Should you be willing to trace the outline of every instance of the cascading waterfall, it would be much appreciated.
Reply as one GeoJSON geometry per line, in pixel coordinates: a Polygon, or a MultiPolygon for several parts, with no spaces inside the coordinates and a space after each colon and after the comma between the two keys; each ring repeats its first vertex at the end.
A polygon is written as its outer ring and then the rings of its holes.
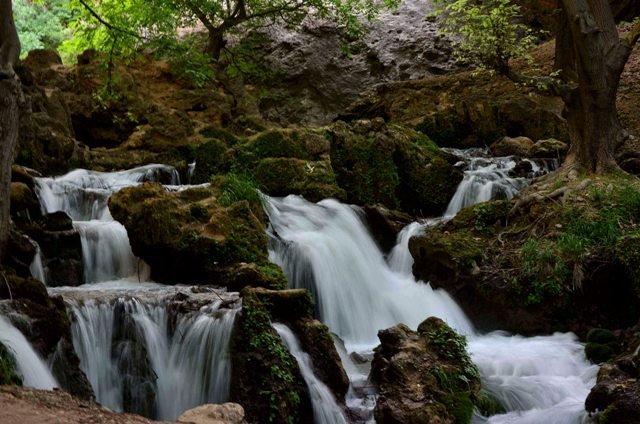
{"type": "Polygon", "coordinates": [[[59,386],[48,367],[41,357],[35,352],[31,345],[22,333],[8,320],[4,317],[0,315],[0,341],[9,351],[16,363],[17,370],[23,378],[23,385],[45,390],[50,390],[59,386]]]}
{"type": "Polygon", "coordinates": [[[43,213],[65,211],[74,221],[74,226],[79,233],[81,239],[86,283],[92,283],[118,279],[134,275],[142,267],[142,279],[149,277],[143,273],[148,272],[147,266],[136,258],[131,251],[126,230],[121,224],[113,219],[108,208],[108,200],[112,193],[123,188],[139,184],[145,181],[156,181],[176,185],[180,184],[180,178],[174,167],[153,164],[124,171],[106,173],[77,169],[62,176],[51,178],[37,178],[36,193],[40,201],[43,213]]]}
{"type": "Polygon", "coordinates": [[[229,356],[229,345],[237,308],[225,308],[220,300],[208,304],[196,312],[179,317],[174,330],[170,330],[168,305],[164,303],[144,303],[136,299],[119,298],[113,302],[88,301],[83,303],[69,302],[76,319],[72,327],[73,343],[81,361],[81,366],[93,387],[98,401],[117,411],[132,411],[163,420],[175,420],[183,411],[201,404],[223,402],[228,399],[231,373],[231,362],[229,356]]]}
{"type": "Polygon", "coordinates": [[[43,262],[44,264],[42,253],[40,247],[36,244],[36,253],[29,268],[32,276],[39,281],[46,285],[46,273],[43,262]]]}
{"type": "Polygon", "coordinates": [[[370,350],[378,344],[377,333],[379,329],[388,328],[402,321],[414,328],[429,315],[435,315],[447,320],[453,327],[466,334],[473,333],[472,327],[462,311],[445,291],[432,289],[428,284],[417,282],[410,276],[392,271],[355,210],[332,199],[313,204],[297,196],[289,196],[282,199],[268,198],[267,212],[270,222],[272,235],[270,258],[282,267],[293,287],[311,288],[316,297],[318,311],[322,320],[329,328],[343,339],[348,350],[370,350]]]}
{"type": "MultiPolygon", "coordinates": [[[[353,209],[334,200],[324,200],[315,205],[297,196],[282,198],[269,198],[266,209],[270,219],[270,259],[282,267],[292,286],[311,288],[316,299],[320,318],[335,333],[343,339],[347,352],[360,351],[368,354],[377,343],[376,332],[402,322],[413,328],[430,315],[442,318],[459,331],[468,336],[470,353],[480,370],[488,390],[507,407],[509,413],[488,418],[490,423],[541,423],[574,424],[583,422],[586,415],[583,404],[587,393],[595,382],[597,367],[589,364],[585,359],[582,346],[573,335],[561,334],[532,338],[526,338],[499,333],[479,335],[474,332],[472,324],[448,295],[414,279],[411,273],[412,260],[407,250],[408,234],[420,231],[420,226],[413,225],[400,235],[397,249],[387,262],[353,209]]],[[[357,373],[350,372],[350,378],[358,378],[357,373]]],[[[361,407],[353,398],[348,401],[361,407]]],[[[485,419],[477,416],[478,423],[485,419]]]]}
{"type": "MultiPolygon", "coordinates": [[[[491,157],[487,149],[443,149],[461,158],[462,163],[466,163],[467,168],[464,172],[464,178],[450,202],[444,215],[445,218],[451,218],[462,209],[471,205],[497,198],[511,199],[521,190],[529,184],[530,178],[509,176],[519,164],[515,157],[491,157]]],[[[549,164],[545,161],[538,162],[528,159],[520,160],[527,164],[530,169],[529,173],[531,177],[547,172],[557,166],[557,160],[549,164]]]]}
{"type": "Polygon", "coordinates": [[[329,388],[315,375],[312,362],[310,357],[307,353],[303,351],[297,338],[290,328],[283,324],[274,323],[273,328],[277,331],[291,355],[296,359],[303,378],[308,388],[312,404],[314,419],[314,424],[348,424],[343,412],[329,388]]]}

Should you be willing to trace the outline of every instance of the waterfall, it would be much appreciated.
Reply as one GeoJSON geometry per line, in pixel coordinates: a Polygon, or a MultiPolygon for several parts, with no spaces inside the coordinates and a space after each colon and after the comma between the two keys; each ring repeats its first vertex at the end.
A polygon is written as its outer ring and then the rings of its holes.
{"type": "MultiPolygon", "coordinates": [[[[115,191],[147,181],[165,182],[174,185],[180,184],[179,176],[175,168],[164,165],[147,165],[130,170],[114,172],[99,172],[77,169],[62,176],[51,178],[36,178],[36,193],[39,199],[43,213],[65,211],[74,220],[74,228],[80,233],[85,273],[84,283],[96,283],[136,275],[140,261],[132,254],[126,230],[121,224],[113,220],[108,208],[108,199],[115,191]]],[[[141,264],[142,268],[147,269],[146,264],[141,264]]]]}
{"type": "Polygon", "coordinates": [[[143,302],[137,299],[119,298],[112,302],[90,300],[83,303],[69,301],[76,320],[72,326],[73,344],[81,362],[81,368],[86,374],[95,392],[98,401],[114,410],[135,412],[163,420],[174,420],[186,410],[205,403],[219,403],[228,400],[231,374],[231,361],[229,355],[229,343],[237,309],[224,309],[220,300],[210,302],[195,313],[179,316],[175,325],[175,330],[171,330],[169,306],[162,302],[143,302]]]}
{"type": "MultiPolygon", "coordinates": [[[[482,373],[484,387],[510,412],[488,418],[489,423],[536,423],[577,424],[585,420],[584,399],[595,382],[597,366],[590,365],[584,356],[583,347],[572,334],[559,334],[529,338],[499,333],[479,335],[457,305],[446,293],[413,278],[407,245],[411,234],[421,231],[422,224],[412,225],[399,235],[398,243],[387,263],[354,209],[331,199],[312,204],[297,196],[282,198],[268,198],[267,211],[270,221],[270,259],[282,267],[292,287],[304,287],[312,290],[321,320],[335,333],[343,339],[347,353],[356,351],[368,356],[377,343],[376,332],[402,322],[414,328],[429,315],[438,316],[468,337],[470,354],[482,373]]],[[[363,411],[371,400],[370,392],[347,396],[347,406],[363,411]]],[[[352,382],[362,379],[362,370],[354,369],[352,362],[346,369],[352,382]]],[[[476,417],[477,422],[487,422],[486,418],[476,417]]]]}
{"type": "Polygon", "coordinates": [[[36,253],[29,267],[32,276],[39,281],[46,285],[46,274],[43,263],[43,256],[40,247],[36,244],[36,253]]]}
{"type": "Polygon", "coordinates": [[[18,373],[23,377],[23,385],[39,389],[50,390],[59,386],[45,362],[34,350],[23,334],[4,317],[0,315],[0,341],[8,350],[15,360],[18,373]]]}
{"type": "Polygon", "coordinates": [[[283,324],[274,323],[273,328],[277,331],[290,353],[296,359],[302,375],[310,394],[314,418],[314,424],[348,424],[343,412],[329,388],[315,375],[312,362],[310,357],[307,353],[303,351],[297,338],[290,328],[283,324]]]}
{"type": "Polygon", "coordinates": [[[332,199],[313,204],[297,196],[289,196],[282,199],[270,198],[266,209],[270,220],[271,242],[270,258],[282,267],[293,287],[311,288],[317,301],[317,306],[320,318],[330,329],[344,340],[348,350],[370,350],[378,344],[377,333],[379,329],[388,328],[400,322],[415,327],[429,315],[440,316],[464,334],[471,334],[473,327],[464,314],[447,293],[441,290],[433,290],[428,284],[417,282],[410,276],[391,270],[385,261],[384,257],[355,210],[332,199]]]}
{"type": "MultiPolygon", "coordinates": [[[[469,149],[465,150],[455,149],[443,149],[461,158],[462,163],[466,163],[467,168],[464,172],[464,179],[459,185],[456,192],[450,201],[444,216],[450,218],[454,216],[462,209],[477,203],[484,202],[497,198],[511,199],[521,190],[529,184],[530,178],[509,176],[515,169],[519,162],[513,157],[490,157],[487,149],[469,149]]],[[[532,177],[547,172],[551,169],[557,167],[557,161],[550,164],[543,161],[538,162],[528,159],[522,159],[521,163],[526,163],[529,168],[528,175],[532,177]]]]}

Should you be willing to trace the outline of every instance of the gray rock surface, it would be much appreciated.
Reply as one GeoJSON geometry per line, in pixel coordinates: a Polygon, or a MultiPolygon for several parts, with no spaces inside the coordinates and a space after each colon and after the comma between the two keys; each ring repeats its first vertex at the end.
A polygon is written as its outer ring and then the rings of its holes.
{"type": "Polygon", "coordinates": [[[333,24],[309,19],[299,31],[277,27],[267,28],[265,32],[269,40],[261,51],[262,57],[258,59],[268,68],[281,73],[268,88],[271,94],[260,102],[261,111],[265,118],[288,125],[297,123],[319,125],[328,123],[367,90],[380,83],[394,81],[418,79],[450,72],[461,68],[453,58],[449,42],[437,33],[437,24],[424,19],[432,10],[431,2],[422,0],[405,0],[397,10],[383,12],[376,22],[367,23],[368,32],[363,40],[349,44],[350,54],[345,54],[344,45],[333,24]]]}

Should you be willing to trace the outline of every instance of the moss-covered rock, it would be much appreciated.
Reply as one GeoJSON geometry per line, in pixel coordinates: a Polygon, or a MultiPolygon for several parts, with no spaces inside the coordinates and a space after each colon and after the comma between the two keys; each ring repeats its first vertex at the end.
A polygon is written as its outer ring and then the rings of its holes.
{"type": "Polygon", "coordinates": [[[231,401],[239,403],[245,408],[247,421],[257,423],[280,423],[313,422],[312,413],[308,393],[295,359],[291,356],[278,335],[272,327],[268,310],[258,297],[255,290],[247,288],[242,291],[243,303],[241,315],[237,321],[232,341],[232,368],[231,401]]]}
{"type": "Polygon", "coordinates": [[[229,171],[229,164],[226,156],[228,148],[224,142],[219,140],[211,140],[195,148],[195,154],[194,159],[196,162],[196,167],[192,179],[192,183],[197,184],[208,182],[212,176],[229,171]]]}
{"type": "Polygon", "coordinates": [[[378,422],[409,423],[469,423],[472,417],[474,405],[480,402],[480,377],[466,350],[466,340],[449,327],[440,319],[432,317],[420,324],[416,333],[402,324],[377,333],[382,343],[375,350],[371,376],[379,386],[380,392],[375,411],[375,417],[378,422]]]}
{"type": "Polygon", "coordinates": [[[225,275],[224,270],[239,263],[267,263],[266,246],[267,242],[263,224],[253,211],[247,200],[236,200],[225,206],[221,205],[214,194],[221,194],[212,190],[199,188],[175,193],[166,192],[160,184],[146,183],[139,186],[125,189],[111,196],[109,205],[112,215],[127,228],[134,253],[151,265],[153,278],[158,281],[165,282],[188,281],[198,283],[225,283],[219,279],[225,275]],[[207,190],[209,196],[202,199],[207,190]]]}
{"type": "Polygon", "coordinates": [[[292,158],[268,158],[259,161],[253,172],[253,176],[257,184],[265,193],[275,196],[285,196],[291,194],[299,194],[311,201],[317,201],[327,198],[336,198],[342,200],[346,198],[345,191],[337,185],[336,177],[329,161],[309,161],[292,158]]]}
{"type": "Polygon", "coordinates": [[[509,156],[528,157],[532,156],[532,150],[534,146],[534,142],[530,138],[522,136],[517,137],[503,137],[490,145],[490,150],[494,156],[509,156]]]}
{"type": "Polygon", "coordinates": [[[439,215],[445,208],[462,178],[462,174],[458,171],[446,160],[447,156],[441,152],[426,136],[400,126],[386,125],[382,119],[370,121],[356,121],[350,124],[339,122],[330,127],[331,140],[331,161],[337,177],[338,183],[347,193],[347,198],[350,202],[362,205],[372,205],[378,203],[392,209],[400,209],[415,215],[439,215]]]}

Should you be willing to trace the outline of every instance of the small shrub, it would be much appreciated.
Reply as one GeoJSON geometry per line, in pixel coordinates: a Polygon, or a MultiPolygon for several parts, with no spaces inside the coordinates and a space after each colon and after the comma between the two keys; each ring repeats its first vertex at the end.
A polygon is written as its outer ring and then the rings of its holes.
{"type": "Polygon", "coordinates": [[[221,186],[222,193],[218,201],[224,206],[229,206],[234,203],[239,201],[246,200],[251,204],[261,204],[262,202],[261,195],[254,181],[246,175],[240,174],[228,174],[224,179],[221,186]]]}

